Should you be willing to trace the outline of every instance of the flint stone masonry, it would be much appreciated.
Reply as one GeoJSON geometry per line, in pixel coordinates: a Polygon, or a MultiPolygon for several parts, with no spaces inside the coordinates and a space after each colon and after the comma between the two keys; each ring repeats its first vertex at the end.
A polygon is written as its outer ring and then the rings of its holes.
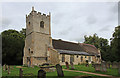
{"type": "Polygon", "coordinates": [[[51,37],[50,22],[50,15],[46,15],[46,14],[41,15],[41,13],[37,13],[34,9],[33,7],[32,10],[30,14],[28,15],[26,15],[26,37],[25,42],[24,53],[23,62],[24,66],[26,64],[30,66],[35,65],[40,65],[47,62],[47,53],[48,47],[52,47],[51,37]],[[44,27],[40,27],[40,22],[43,21],[44,23],[44,27]]]}

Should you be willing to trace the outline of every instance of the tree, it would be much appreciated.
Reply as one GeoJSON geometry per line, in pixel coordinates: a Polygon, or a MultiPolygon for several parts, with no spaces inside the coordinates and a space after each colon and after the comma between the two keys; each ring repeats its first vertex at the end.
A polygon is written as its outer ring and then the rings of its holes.
{"type": "Polygon", "coordinates": [[[101,37],[98,37],[96,33],[94,34],[92,35],[94,36],[91,36],[87,37],[86,35],[84,36],[85,40],[84,43],[94,45],[95,47],[100,49],[101,50],[101,54],[102,60],[109,61],[110,55],[109,57],[109,52],[110,46],[108,44],[108,40],[101,37]]]}
{"type": "Polygon", "coordinates": [[[113,37],[111,39],[111,49],[113,57],[112,56],[113,60],[111,61],[120,61],[120,55],[119,57],[120,53],[120,26],[117,26],[117,28],[116,26],[113,34],[113,37]]]}
{"type": "Polygon", "coordinates": [[[2,60],[3,64],[8,64],[13,65],[11,64],[16,65],[22,64],[22,58],[23,54],[24,42],[25,37],[24,34],[23,34],[18,31],[14,30],[6,30],[1,33],[2,37],[2,60]]]}
{"type": "Polygon", "coordinates": [[[24,35],[25,38],[26,36],[26,29],[25,28],[21,28],[23,29],[19,32],[24,35]]]}

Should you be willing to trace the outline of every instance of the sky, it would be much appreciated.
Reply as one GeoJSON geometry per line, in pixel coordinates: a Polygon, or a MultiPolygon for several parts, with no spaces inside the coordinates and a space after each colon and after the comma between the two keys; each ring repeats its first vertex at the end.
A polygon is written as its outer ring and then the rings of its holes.
{"type": "Polygon", "coordinates": [[[26,27],[26,14],[28,15],[31,11],[32,10],[32,6],[34,6],[35,10],[42,13],[49,14],[50,11],[51,13],[51,31],[52,35],[51,35],[53,39],[60,39],[68,41],[79,42],[84,42],[84,35],[85,35],[89,36],[94,34],[95,33],[100,37],[101,37],[105,38],[109,40],[112,36],[115,27],[118,26],[118,2],[4,2],[0,4],[2,7],[0,8],[1,10],[0,18],[2,18],[0,21],[1,23],[2,21],[2,28],[0,28],[0,32],[5,31],[3,30],[14,29],[20,31],[21,29],[26,27]]]}

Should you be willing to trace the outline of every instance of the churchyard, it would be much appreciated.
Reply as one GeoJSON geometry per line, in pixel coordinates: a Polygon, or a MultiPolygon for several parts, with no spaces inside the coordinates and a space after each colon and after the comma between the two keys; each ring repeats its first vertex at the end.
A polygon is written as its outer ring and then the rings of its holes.
{"type": "Polygon", "coordinates": [[[120,77],[120,72],[119,63],[115,62],[111,64],[107,63],[102,63],[101,65],[95,64],[87,64],[89,65],[83,64],[77,65],[73,65],[73,63],[70,64],[66,63],[66,65],[62,65],[62,66],[58,64],[56,66],[50,65],[38,66],[30,67],[24,66],[8,65],[3,65],[2,70],[2,74],[3,78],[6,78],[6,76],[9,77],[15,77],[15,78],[17,77],[24,78],[24,76],[28,77],[28,76],[32,78],[38,78],[36,77],[41,78],[41,77],[44,78],[46,76],[47,78],[52,77],[50,78],[56,77],[69,78],[67,77],[72,78],[78,78],[76,77],[82,78],[86,78],[87,75],[87,78],[110,78],[106,76],[102,76],[94,74],[84,73],[84,71],[87,72],[90,72],[100,74],[109,75],[113,77],[120,77]],[[53,68],[49,70],[48,70],[50,66],[50,68],[53,68]],[[83,72],[77,72],[79,71],[83,71],[83,72]],[[50,71],[51,70],[53,71],[50,71]]]}

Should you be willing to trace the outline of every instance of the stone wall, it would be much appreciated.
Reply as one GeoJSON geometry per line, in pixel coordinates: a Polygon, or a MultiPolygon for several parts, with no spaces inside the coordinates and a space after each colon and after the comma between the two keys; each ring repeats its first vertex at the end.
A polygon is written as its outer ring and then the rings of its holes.
{"type": "Polygon", "coordinates": [[[52,49],[49,49],[49,58],[50,64],[51,64],[55,65],[61,63],[59,61],[59,57],[58,52],[54,49],[50,48],[52,49]]]}
{"type": "MultiPolygon", "coordinates": [[[[74,60],[73,64],[78,65],[79,64],[83,64],[87,62],[85,61],[89,59],[89,57],[91,57],[91,62],[89,62],[90,64],[93,60],[93,62],[96,62],[96,60],[95,56],[90,56],[78,55],[73,55],[74,56],[74,60]],[[81,57],[83,57],[83,60],[81,62],[81,57]]],[[[70,65],[70,56],[72,55],[65,54],[59,54],[59,58],[60,62],[61,65],[65,65],[65,63],[66,62],[68,62],[70,65]],[[62,55],[64,55],[65,56],[65,62],[64,62],[62,62],[62,55]]]]}
{"type": "Polygon", "coordinates": [[[33,9],[29,15],[26,15],[26,35],[25,44],[24,51],[23,64],[27,64],[27,57],[33,58],[29,61],[34,65],[41,65],[42,63],[46,63],[47,55],[47,49],[48,47],[52,47],[52,43],[51,40],[52,42],[51,38],[52,40],[51,36],[50,23],[50,15],[42,14],[41,13],[36,11],[33,9]],[[44,27],[40,27],[40,22],[43,21],[44,23],[44,27]]]}

